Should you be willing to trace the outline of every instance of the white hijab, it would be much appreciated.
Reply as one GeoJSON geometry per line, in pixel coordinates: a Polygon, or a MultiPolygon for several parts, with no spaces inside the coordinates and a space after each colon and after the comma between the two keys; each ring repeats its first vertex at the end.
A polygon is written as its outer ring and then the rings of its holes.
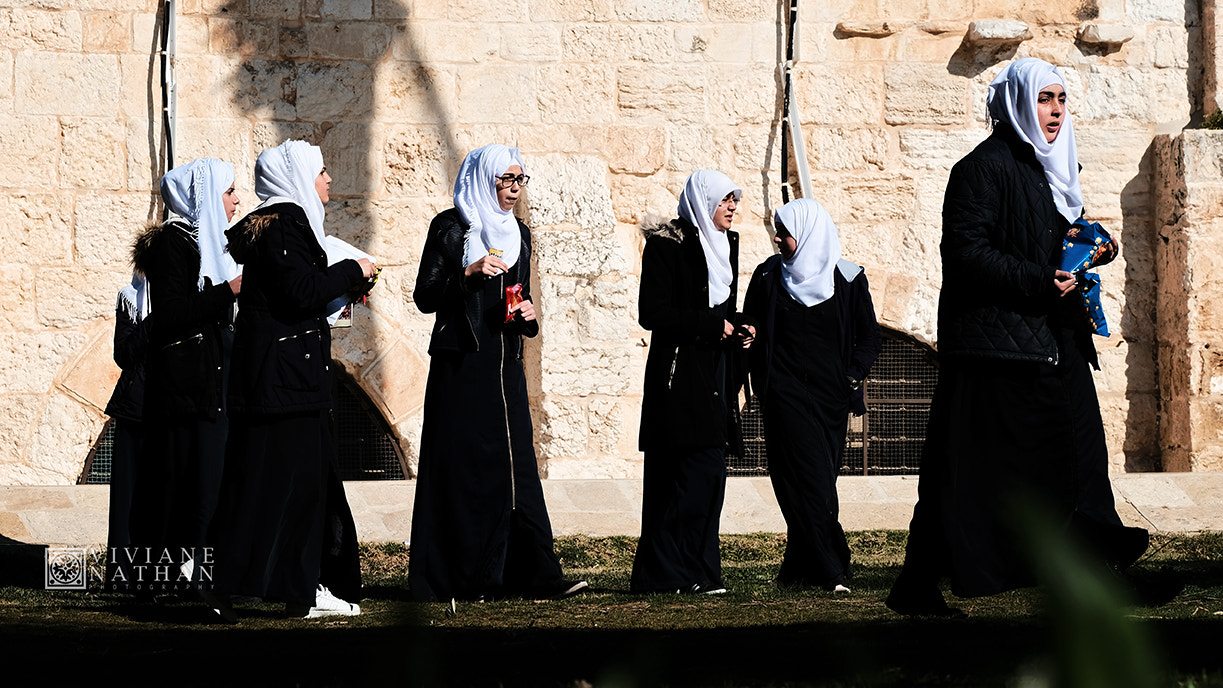
{"type": "Polygon", "coordinates": [[[838,231],[829,214],[819,202],[812,199],[797,199],[775,210],[774,222],[783,225],[796,242],[796,251],[790,260],[782,260],[782,279],[785,290],[797,301],[807,307],[822,303],[834,294],[834,275],[841,253],[838,231]]]}
{"type": "Polygon", "coordinates": [[[162,177],[160,187],[162,198],[173,216],[178,216],[190,225],[200,251],[200,268],[198,286],[203,289],[205,276],[215,286],[238,276],[240,269],[226,250],[227,241],[224,232],[229,226],[222,197],[236,179],[233,165],[216,159],[202,158],[172,169],[162,177]]]}
{"type": "Polygon", "coordinates": [[[1065,82],[1055,66],[1036,58],[1022,58],[1011,63],[990,84],[987,101],[990,114],[995,119],[1010,125],[1020,138],[1032,146],[1043,168],[1059,213],[1072,223],[1082,214],[1083,202],[1078,173],[1077,147],[1072,120],[1069,111],[1065,109],[1057,137],[1051,142],[1047,142],[1039,123],[1037,112],[1037,99],[1042,88],[1058,83],[1065,89],[1065,82]]]}
{"type": "Polygon", "coordinates": [[[517,165],[525,171],[518,149],[498,144],[489,144],[469,152],[462,163],[454,188],[454,204],[468,228],[465,238],[463,265],[468,266],[495,250],[500,252],[500,258],[509,266],[513,266],[519,258],[522,238],[517,220],[511,211],[502,210],[497,197],[496,178],[506,173],[510,167],[517,165]]]}
{"type": "Polygon", "coordinates": [[[298,140],[290,140],[274,148],[266,149],[258,156],[255,167],[255,193],[263,202],[260,207],[283,202],[290,202],[299,206],[305,211],[312,231],[320,247],[326,247],[324,228],[325,210],[315,185],[316,179],[325,166],[320,147],[298,140]]]}
{"type": "Polygon", "coordinates": [[[146,277],[138,272],[133,272],[132,282],[117,293],[116,310],[123,310],[131,321],[138,323],[143,321],[149,315],[151,303],[148,294],[148,285],[146,277]]]}
{"type": "Polygon", "coordinates": [[[679,198],[678,209],[679,216],[697,228],[702,249],[705,255],[708,275],[709,306],[713,307],[726,301],[730,293],[730,287],[733,277],[730,261],[730,249],[728,236],[713,225],[712,216],[726,195],[733,193],[736,201],[741,200],[742,190],[723,173],[713,170],[698,170],[689,177],[679,198]]]}

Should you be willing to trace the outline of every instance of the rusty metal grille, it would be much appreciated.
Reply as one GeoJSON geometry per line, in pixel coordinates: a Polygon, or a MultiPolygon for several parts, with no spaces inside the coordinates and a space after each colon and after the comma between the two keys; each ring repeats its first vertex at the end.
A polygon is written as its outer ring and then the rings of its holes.
{"type": "MultiPolygon", "coordinates": [[[[909,475],[918,473],[932,396],[937,380],[937,365],[934,352],[903,334],[884,330],[880,355],[864,383],[864,392],[868,413],[862,417],[850,417],[846,442],[840,470],[841,475],[909,475]]],[[[730,475],[768,475],[768,464],[764,441],[763,423],[759,411],[759,403],[754,397],[744,406],[742,424],[744,440],[744,455],[727,454],[727,468],[730,475]]]]}
{"type": "MultiPolygon", "coordinates": [[[[335,420],[333,438],[337,452],[337,470],[342,480],[405,480],[404,461],[398,445],[382,417],[362,390],[347,375],[336,375],[333,416],[335,420]]],[[[114,431],[112,422],[108,422],[95,443],[86,461],[81,484],[109,484],[112,468],[114,431]]]]}

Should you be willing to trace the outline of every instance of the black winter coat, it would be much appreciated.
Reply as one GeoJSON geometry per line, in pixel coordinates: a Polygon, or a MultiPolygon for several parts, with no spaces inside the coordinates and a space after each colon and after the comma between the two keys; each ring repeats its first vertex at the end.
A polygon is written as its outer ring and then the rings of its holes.
{"type": "MultiPolygon", "coordinates": [[[[841,358],[846,368],[839,372],[847,378],[862,381],[879,355],[881,344],[881,335],[870,294],[868,281],[864,272],[858,273],[852,281],[847,281],[839,268],[834,273],[834,294],[831,298],[842,326],[839,335],[841,358]]],[[[756,269],[749,284],[744,303],[744,314],[759,324],[755,340],[749,352],[751,379],[755,394],[762,402],[767,397],[773,350],[777,299],[787,297],[781,278],[781,255],[774,255],[762,262],[756,269]]],[[[863,415],[866,411],[862,387],[858,386],[850,394],[850,408],[855,415],[863,415]]]]}
{"type": "Polygon", "coordinates": [[[227,328],[235,297],[227,282],[217,285],[206,284],[199,289],[200,252],[189,226],[177,219],[149,228],[138,238],[133,250],[133,263],[148,279],[152,311],[158,315],[151,319],[145,372],[144,418],[196,418],[215,419],[222,410],[222,355],[221,328],[227,328]]]}
{"type": "MultiPolygon", "coordinates": [[[[969,356],[1056,363],[1058,350],[1052,318],[1075,301],[1073,294],[1061,299],[1053,283],[1062,252],[1061,244],[1069,223],[1056,209],[1047,180],[1030,144],[1020,140],[1009,125],[999,124],[992,135],[952,168],[943,205],[943,231],[941,247],[943,279],[939,305],[938,342],[940,356],[969,356]]],[[[1089,335],[1084,351],[1092,352],[1089,335]]]]}
{"type": "Polygon", "coordinates": [[[124,307],[116,310],[116,323],[113,338],[113,359],[122,371],[104,413],[113,418],[138,422],[142,420],[145,379],[145,359],[147,354],[150,328],[153,318],[151,313],[141,321],[136,322],[124,307]]]}
{"type": "MultiPolygon", "coordinates": [[[[426,238],[413,296],[414,301],[422,313],[436,313],[429,349],[431,355],[438,351],[452,351],[473,352],[479,349],[476,332],[484,308],[483,297],[485,275],[477,274],[468,279],[464,277],[464,239],[468,228],[457,209],[452,208],[438,214],[431,223],[426,238]]],[[[517,278],[522,286],[522,299],[531,300],[530,274],[531,240],[529,229],[519,220],[522,241],[517,266],[517,278]]],[[[539,332],[539,320],[527,321],[517,318],[505,325],[508,332],[531,337],[539,332]]],[[[517,355],[521,359],[521,338],[517,355]]]]}
{"type": "Polygon", "coordinates": [[[348,258],[328,267],[326,253],[315,238],[305,212],[294,203],[280,203],[255,210],[227,232],[230,254],[244,267],[232,359],[229,392],[230,413],[270,415],[330,409],[332,404],[331,340],[326,308],[329,302],[366,284],[359,262],[348,258]]]}
{"type": "Polygon", "coordinates": [[[735,367],[741,349],[734,339],[723,340],[724,319],[737,326],[750,321],[737,313],[738,266],[738,233],[728,230],[732,279],[725,318],[708,305],[708,269],[696,228],[679,217],[667,223],[641,227],[647,242],[643,251],[639,297],[639,325],[652,332],[644,379],[639,450],[650,451],[674,446],[695,447],[723,447],[737,440],[728,434],[727,409],[736,404],[741,378],[735,367]],[[717,358],[727,353],[725,381],[721,389],[716,383],[717,358]]]}

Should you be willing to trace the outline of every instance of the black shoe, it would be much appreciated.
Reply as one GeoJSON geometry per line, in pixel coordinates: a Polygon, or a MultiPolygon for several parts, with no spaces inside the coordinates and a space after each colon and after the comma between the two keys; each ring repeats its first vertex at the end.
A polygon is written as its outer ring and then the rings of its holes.
{"type": "Polygon", "coordinates": [[[949,607],[937,585],[932,582],[922,585],[911,582],[902,573],[894,585],[885,601],[886,607],[899,614],[909,616],[928,616],[950,618],[963,618],[967,615],[958,608],[949,607]]]}

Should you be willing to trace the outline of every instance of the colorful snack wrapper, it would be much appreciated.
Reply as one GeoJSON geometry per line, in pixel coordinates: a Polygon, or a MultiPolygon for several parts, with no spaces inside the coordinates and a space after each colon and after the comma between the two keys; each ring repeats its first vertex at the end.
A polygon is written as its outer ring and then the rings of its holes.
{"type": "Polygon", "coordinates": [[[1100,279],[1098,275],[1085,272],[1095,266],[1100,258],[1108,251],[1111,237],[1099,224],[1079,218],[1072,224],[1063,241],[1063,254],[1060,269],[1076,274],[1079,278],[1077,288],[1082,298],[1087,317],[1095,334],[1107,337],[1109,333],[1101,302],[1100,287],[1100,279]]]}
{"type": "Polygon", "coordinates": [[[505,323],[509,323],[514,318],[514,307],[523,302],[522,293],[522,284],[517,284],[505,288],[506,296],[506,308],[505,323]]]}

